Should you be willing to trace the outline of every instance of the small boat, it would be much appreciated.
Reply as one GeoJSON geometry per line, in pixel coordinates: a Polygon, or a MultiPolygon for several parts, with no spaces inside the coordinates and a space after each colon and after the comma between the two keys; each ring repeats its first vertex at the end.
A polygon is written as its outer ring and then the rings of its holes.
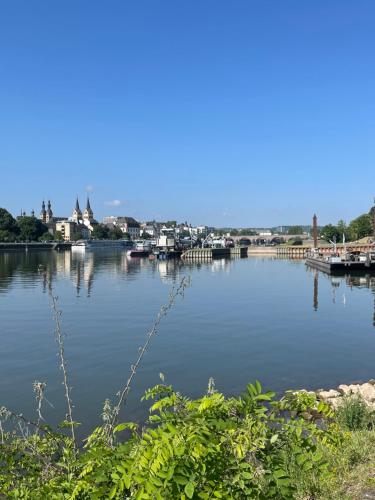
{"type": "Polygon", "coordinates": [[[127,251],[127,256],[132,257],[146,257],[150,255],[151,251],[151,245],[147,240],[145,241],[136,241],[135,244],[134,248],[131,249],[127,251]]]}

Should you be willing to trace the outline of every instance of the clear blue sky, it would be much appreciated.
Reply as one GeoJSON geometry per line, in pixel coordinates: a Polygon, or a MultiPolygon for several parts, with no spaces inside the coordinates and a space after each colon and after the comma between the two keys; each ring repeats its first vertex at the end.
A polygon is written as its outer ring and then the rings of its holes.
{"type": "Polygon", "coordinates": [[[42,199],[51,198],[56,215],[69,215],[78,193],[83,204],[87,187],[90,191],[94,212],[98,219],[111,214],[132,215],[140,219],[174,219],[223,226],[263,226],[310,222],[313,211],[318,213],[320,223],[335,222],[341,217],[347,220],[369,209],[375,194],[374,172],[375,158],[375,2],[371,0],[270,0],[146,0],[123,1],[67,0],[59,2],[31,0],[3,0],[0,6],[0,204],[13,212],[39,210],[42,199]]]}

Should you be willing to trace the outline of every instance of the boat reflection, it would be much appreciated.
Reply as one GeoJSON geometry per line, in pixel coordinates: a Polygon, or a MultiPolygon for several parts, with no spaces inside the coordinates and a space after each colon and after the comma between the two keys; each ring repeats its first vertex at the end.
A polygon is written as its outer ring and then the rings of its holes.
{"type": "Polygon", "coordinates": [[[332,298],[332,302],[336,304],[339,296],[338,290],[341,285],[345,284],[341,297],[342,301],[341,302],[344,307],[347,303],[347,296],[345,290],[349,289],[350,290],[357,288],[366,288],[370,290],[374,298],[374,302],[372,323],[375,328],[375,276],[371,274],[362,275],[348,274],[342,277],[336,277],[328,275],[327,274],[317,270],[312,270],[313,276],[313,307],[314,311],[318,311],[319,307],[319,279],[330,282],[332,298]]]}

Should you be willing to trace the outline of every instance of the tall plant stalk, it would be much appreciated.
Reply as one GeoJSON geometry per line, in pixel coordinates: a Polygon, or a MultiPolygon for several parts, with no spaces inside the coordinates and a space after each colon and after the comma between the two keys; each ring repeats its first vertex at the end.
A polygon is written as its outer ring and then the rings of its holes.
{"type": "Polygon", "coordinates": [[[58,308],[58,303],[57,305],[58,298],[51,293],[52,307],[55,323],[55,336],[58,347],[58,353],[60,361],[60,367],[62,371],[63,375],[63,381],[62,383],[64,388],[65,398],[67,406],[67,413],[66,418],[69,425],[73,443],[74,450],[76,450],[77,442],[76,444],[75,427],[75,423],[73,417],[73,404],[70,396],[71,390],[69,383],[68,375],[67,364],[65,357],[65,352],[63,335],[61,323],[61,316],[62,312],[58,308]]]}
{"type": "Polygon", "coordinates": [[[108,441],[111,442],[113,434],[113,431],[118,421],[119,414],[122,407],[125,403],[128,395],[130,391],[132,382],[135,375],[144,355],[148,348],[152,339],[157,333],[159,325],[162,320],[168,313],[173,306],[177,297],[179,296],[183,297],[185,290],[190,284],[190,277],[183,277],[178,285],[173,287],[169,295],[168,303],[162,305],[157,315],[151,328],[147,333],[145,343],[140,347],[138,356],[135,362],[131,365],[130,374],[124,386],[117,394],[118,398],[117,403],[113,408],[109,425],[107,427],[107,431],[108,441]]]}

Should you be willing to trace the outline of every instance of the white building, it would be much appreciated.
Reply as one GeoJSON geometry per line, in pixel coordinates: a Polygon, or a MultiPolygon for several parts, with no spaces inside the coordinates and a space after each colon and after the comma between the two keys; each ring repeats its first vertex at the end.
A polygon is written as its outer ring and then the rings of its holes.
{"type": "Polygon", "coordinates": [[[140,232],[141,228],[139,223],[133,217],[121,216],[117,217],[113,216],[103,218],[103,223],[108,225],[115,226],[119,227],[123,233],[127,233],[133,239],[138,239],[140,236],[140,232]]]}

